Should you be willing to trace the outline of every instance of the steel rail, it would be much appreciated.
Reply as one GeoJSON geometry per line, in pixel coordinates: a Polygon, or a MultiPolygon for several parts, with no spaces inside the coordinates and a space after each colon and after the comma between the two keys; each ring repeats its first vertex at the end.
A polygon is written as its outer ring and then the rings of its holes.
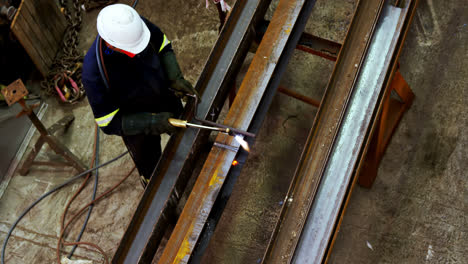
{"type": "MultiPolygon", "coordinates": [[[[161,158],[156,167],[152,177],[144,193],[113,257],[112,263],[150,263],[159,245],[181,193],[195,165],[195,161],[200,149],[207,141],[209,132],[189,128],[172,136],[165,148],[161,158]]],[[[206,119],[216,119],[228,93],[230,83],[236,76],[254,37],[253,27],[264,15],[269,5],[272,0],[249,0],[245,1],[237,1],[226,24],[223,28],[200,77],[195,88],[202,93],[202,101],[197,107],[198,115],[206,119]]],[[[192,116],[193,112],[189,110],[185,112],[184,117],[192,116]]],[[[188,104],[187,109],[191,109],[194,105],[188,104]]]]}
{"type": "Polygon", "coordinates": [[[385,0],[376,1],[372,0],[360,0],[340,52],[324,96],[313,124],[293,180],[291,184],[278,221],[266,252],[262,261],[264,263],[291,263],[295,249],[298,243],[316,192],[329,159],[330,154],[348,104],[349,99],[355,86],[357,77],[364,59],[379,16],[385,0]]]}
{"type": "MultiPolygon", "coordinates": [[[[419,0],[411,0],[404,3],[401,1],[396,1],[394,5],[402,8],[401,15],[398,22],[398,27],[401,27],[400,33],[398,41],[395,45],[395,48],[388,72],[387,78],[383,86],[386,93],[390,92],[388,88],[398,67],[398,60],[405,40],[415,13],[419,0]]],[[[358,179],[357,175],[360,175],[360,171],[364,163],[364,159],[370,143],[369,137],[371,139],[379,123],[375,121],[382,111],[384,100],[381,99],[387,97],[384,93],[379,100],[377,109],[374,114],[371,128],[370,128],[366,137],[366,143],[362,151],[362,154],[352,179],[351,180],[352,182],[347,191],[346,190],[345,200],[339,213],[339,217],[333,231],[333,236],[327,248],[327,259],[324,261],[327,262],[334,244],[350,198],[356,182],[358,179]]]]}
{"type": "Polygon", "coordinates": [[[377,109],[385,89],[392,66],[393,59],[408,11],[408,7],[404,9],[392,6],[387,3],[384,7],[356,84],[350,99],[339,131],[322,178],[322,181],[316,195],[294,255],[294,263],[317,263],[322,262],[329,247],[330,241],[334,234],[335,227],[345,200],[349,195],[348,191],[352,186],[355,169],[360,157],[367,138],[367,132],[371,126],[377,109]]]}
{"type": "MultiPolygon", "coordinates": [[[[278,81],[282,73],[276,71],[281,59],[281,64],[286,63],[290,58],[281,58],[287,46],[292,50],[296,45],[300,35],[310,14],[315,1],[297,0],[299,1],[281,0],[275,11],[273,18],[260,44],[232,105],[225,119],[224,124],[244,130],[249,127],[266,90],[270,85],[273,74],[278,81]]],[[[211,150],[186,204],[158,263],[162,264],[171,263],[187,263],[189,259],[218,194],[224,182],[239,148],[239,144],[231,137],[224,134],[219,134],[216,139],[215,144],[211,150]]]]}

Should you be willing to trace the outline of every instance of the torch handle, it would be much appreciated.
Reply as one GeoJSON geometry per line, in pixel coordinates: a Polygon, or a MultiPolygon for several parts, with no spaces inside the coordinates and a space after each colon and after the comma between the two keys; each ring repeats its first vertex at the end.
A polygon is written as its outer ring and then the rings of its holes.
{"type": "Polygon", "coordinates": [[[209,130],[222,132],[227,133],[231,132],[229,128],[225,128],[208,126],[201,125],[190,123],[189,123],[185,120],[176,119],[172,118],[169,118],[168,120],[170,124],[176,127],[186,128],[188,127],[192,127],[201,129],[205,129],[209,130]]]}
{"type": "Polygon", "coordinates": [[[169,118],[168,120],[169,122],[172,126],[186,128],[187,126],[187,122],[186,120],[182,120],[173,118],[169,118]]]}

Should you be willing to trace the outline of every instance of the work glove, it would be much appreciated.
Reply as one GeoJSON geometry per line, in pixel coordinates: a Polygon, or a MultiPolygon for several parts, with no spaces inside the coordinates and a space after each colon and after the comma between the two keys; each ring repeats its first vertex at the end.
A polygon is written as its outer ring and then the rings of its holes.
{"type": "Polygon", "coordinates": [[[163,65],[168,78],[170,82],[171,87],[175,92],[176,96],[180,98],[184,98],[187,94],[192,95],[196,95],[199,99],[200,97],[198,93],[191,84],[191,83],[184,79],[175,55],[173,51],[166,51],[161,56],[161,61],[163,65]]]}
{"type": "Polygon", "coordinates": [[[171,134],[176,132],[178,130],[169,123],[168,119],[172,117],[172,113],[168,112],[155,113],[139,112],[141,113],[124,114],[122,118],[122,130],[123,134],[128,136],[133,135],[141,134],[154,135],[159,135],[165,133],[171,134]]]}

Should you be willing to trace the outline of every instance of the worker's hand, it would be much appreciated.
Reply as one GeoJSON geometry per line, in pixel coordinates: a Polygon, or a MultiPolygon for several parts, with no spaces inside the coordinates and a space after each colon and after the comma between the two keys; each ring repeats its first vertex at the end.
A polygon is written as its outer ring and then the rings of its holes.
{"type": "Polygon", "coordinates": [[[196,95],[200,100],[200,97],[198,93],[191,84],[191,83],[183,78],[179,79],[178,79],[171,82],[171,88],[175,90],[175,94],[180,98],[184,98],[187,94],[190,95],[196,95]]]}
{"type": "Polygon", "coordinates": [[[133,135],[144,134],[159,135],[165,133],[171,134],[176,132],[178,130],[167,121],[173,116],[172,113],[168,112],[154,113],[140,112],[136,113],[127,114],[123,115],[122,120],[122,131],[124,135],[133,135]]]}
{"type": "Polygon", "coordinates": [[[159,113],[153,113],[152,115],[151,130],[151,134],[155,135],[159,135],[164,133],[171,134],[177,132],[177,129],[169,123],[169,118],[173,118],[173,114],[169,112],[163,112],[159,113]]]}

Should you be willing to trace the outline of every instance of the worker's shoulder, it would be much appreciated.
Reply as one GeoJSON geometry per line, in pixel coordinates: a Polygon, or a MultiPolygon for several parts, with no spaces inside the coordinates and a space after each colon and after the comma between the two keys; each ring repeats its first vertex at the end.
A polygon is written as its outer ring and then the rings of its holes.
{"type": "Polygon", "coordinates": [[[97,39],[95,39],[86,53],[86,54],[84,58],[84,63],[88,62],[96,62],[96,49],[97,39]]]}
{"type": "Polygon", "coordinates": [[[83,60],[83,72],[84,74],[94,72],[98,70],[97,62],[96,57],[96,39],[88,50],[83,60]]]}

